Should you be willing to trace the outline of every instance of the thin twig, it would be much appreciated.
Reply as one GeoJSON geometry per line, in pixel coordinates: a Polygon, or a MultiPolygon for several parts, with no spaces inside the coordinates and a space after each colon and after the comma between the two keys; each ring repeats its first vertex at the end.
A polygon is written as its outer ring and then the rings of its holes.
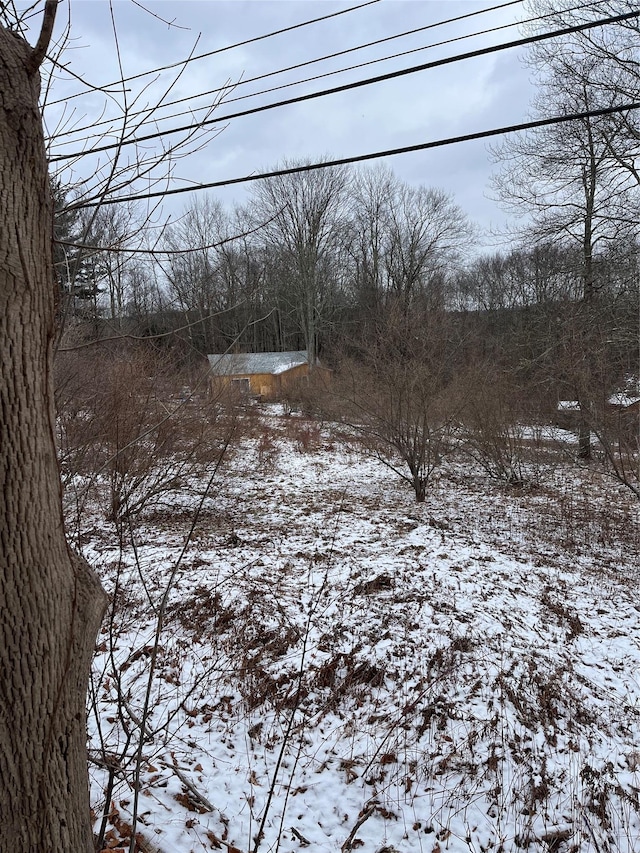
{"type": "Polygon", "coordinates": [[[180,781],[188,790],[196,801],[211,812],[216,811],[216,809],[211,803],[176,766],[165,762],[160,762],[160,764],[175,773],[180,781]]]}
{"type": "Polygon", "coordinates": [[[347,853],[352,850],[352,846],[355,839],[356,834],[358,830],[374,812],[378,802],[372,802],[363,810],[353,827],[349,835],[341,847],[341,853],[347,853]]]}

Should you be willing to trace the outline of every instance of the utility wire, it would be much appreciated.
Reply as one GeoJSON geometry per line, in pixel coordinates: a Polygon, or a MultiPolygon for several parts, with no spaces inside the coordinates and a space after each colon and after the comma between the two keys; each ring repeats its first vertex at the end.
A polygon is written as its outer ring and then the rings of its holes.
{"type": "MultiPolygon", "coordinates": [[[[326,15],[302,22],[229,45],[193,57],[188,61],[192,62],[257,42],[295,30],[358,10],[380,2],[380,0],[368,0],[366,2],[326,15]]],[[[164,71],[183,66],[184,62],[176,62],[130,76],[124,77],[100,87],[108,89],[114,86],[121,86],[125,83],[164,71]]],[[[50,103],[52,104],[63,103],[82,96],[85,92],[80,92],[50,103]]],[[[64,66],[60,67],[64,70],[64,66]]]]}
{"type": "Polygon", "coordinates": [[[82,151],[58,155],[50,158],[50,162],[58,162],[82,157],[87,153],[97,153],[121,148],[125,145],[130,145],[165,137],[169,134],[190,131],[233,119],[340,93],[413,74],[426,70],[501,51],[524,46],[610,24],[617,23],[639,17],[640,9],[635,11],[559,29],[448,57],[400,70],[308,94],[208,119],[197,124],[192,124],[140,136],[91,148],[90,152],[82,151]]]}
{"type": "MultiPolygon", "coordinates": [[[[333,76],[424,51],[505,30],[553,17],[557,13],[546,14],[504,24],[454,37],[356,64],[269,88],[249,94],[231,98],[224,98],[225,105],[333,76]]],[[[240,80],[231,86],[221,87],[196,96],[191,96],[167,103],[166,107],[230,89],[234,90],[242,86],[342,55],[348,54],[393,39],[412,34],[417,32],[500,8],[499,6],[461,16],[380,40],[348,49],[254,77],[240,80]]],[[[156,119],[159,122],[208,109],[207,105],[156,119]]],[[[583,4],[564,11],[571,12],[588,8],[588,4],[583,4]]],[[[520,3],[524,0],[511,0],[520,3]]]]}
{"type": "Polygon", "coordinates": [[[640,102],[632,102],[618,106],[580,112],[521,123],[398,148],[281,169],[208,183],[204,183],[163,191],[128,196],[121,198],[106,198],[96,197],[85,202],[69,205],[65,210],[73,210],[162,197],[189,192],[218,188],[261,180],[372,160],[386,157],[438,148],[469,141],[477,140],[559,124],[637,110],[640,106],[640,102]]]}
{"type": "MultiPolygon", "coordinates": [[[[430,49],[443,46],[518,26],[551,17],[556,13],[546,15],[509,23],[440,41],[394,54],[327,72],[237,97],[224,99],[224,105],[252,98],[344,73],[430,49]]],[[[206,92],[165,103],[163,108],[187,101],[195,100],[208,95],[236,89],[241,86],[324,60],[338,54],[334,54],[251,78],[206,92]]],[[[64,136],[77,135],[93,128],[114,123],[115,119],[112,118],[60,133],[56,133],[54,142],[50,145],[50,149],[58,148],[71,143],[57,142],[64,136]]],[[[152,122],[156,124],[186,115],[194,117],[199,111],[211,110],[211,105],[204,105],[162,117],[154,116],[152,122]]],[[[85,142],[94,138],[103,138],[110,132],[106,130],[101,132],[84,136],[81,141],[85,142]]],[[[149,109],[130,114],[131,119],[149,112],[149,109]]],[[[356,47],[340,53],[347,53],[361,49],[356,47]]],[[[571,11],[585,8],[583,4],[571,11]]],[[[138,126],[144,126],[144,122],[138,126]]]]}
{"type": "MultiPolygon", "coordinates": [[[[521,4],[525,0],[510,0],[508,2],[426,25],[349,48],[249,78],[241,79],[233,85],[234,89],[275,76],[352,53],[415,34],[517,4],[521,4]]],[[[470,33],[427,45],[314,76],[239,97],[225,100],[226,104],[239,100],[266,94],[280,89],[315,81],[323,78],[414,53],[521,25],[551,17],[557,14],[552,12],[547,14],[470,33]]],[[[193,101],[228,90],[231,86],[223,86],[163,103],[163,108],[193,101]]],[[[56,135],[56,139],[66,136],[76,135],[86,130],[110,123],[114,119],[105,119],[89,126],[76,128],[56,135]]],[[[166,116],[154,120],[164,121],[210,108],[208,104],[204,106],[166,116]]],[[[583,9],[589,5],[582,4],[566,11],[571,12],[583,9]]],[[[137,113],[131,114],[130,119],[149,111],[142,110],[137,113]]],[[[58,100],[49,104],[58,104],[58,100]]]]}

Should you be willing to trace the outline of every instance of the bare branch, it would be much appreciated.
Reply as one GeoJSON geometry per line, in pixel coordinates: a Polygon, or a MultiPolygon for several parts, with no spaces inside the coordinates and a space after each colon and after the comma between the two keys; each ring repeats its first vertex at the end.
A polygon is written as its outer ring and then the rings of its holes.
{"type": "Polygon", "coordinates": [[[42,26],[38,40],[30,56],[27,67],[28,73],[32,75],[38,70],[44,59],[50,42],[55,22],[57,8],[59,0],[46,0],[43,16],[42,26]]]}

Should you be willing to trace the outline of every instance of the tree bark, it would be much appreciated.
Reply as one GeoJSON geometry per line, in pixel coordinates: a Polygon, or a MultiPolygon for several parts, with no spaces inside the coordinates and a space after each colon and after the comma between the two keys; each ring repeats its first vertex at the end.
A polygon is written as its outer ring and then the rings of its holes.
{"type": "MultiPolygon", "coordinates": [[[[583,283],[581,322],[581,333],[585,363],[588,365],[587,381],[582,383],[583,387],[579,400],[580,410],[580,420],[578,434],[578,459],[590,460],[592,455],[591,439],[592,411],[591,386],[592,378],[595,374],[593,363],[595,354],[590,346],[590,321],[596,319],[590,316],[594,295],[593,255],[594,251],[594,220],[596,204],[596,190],[598,182],[597,156],[594,144],[591,122],[588,118],[584,123],[588,162],[583,168],[583,184],[585,200],[582,251],[583,269],[582,273],[583,283]]],[[[583,96],[585,104],[589,104],[587,86],[583,83],[583,96]]]]}
{"type": "Polygon", "coordinates": [[[65,536],[58,465],[56,457],[52,381],[52,343],[55,327],[56,290],[52,265],[52,211],[41,117],[38,108],[39,76],[31,47],[21,39],[0,27],[0,495],[0,778],[0,850],[15,853],[57,853],[93,850],[89,806],[86,754],[86,692],[94,644],[106,598],[89,566],[69,549],[65,536]]]}

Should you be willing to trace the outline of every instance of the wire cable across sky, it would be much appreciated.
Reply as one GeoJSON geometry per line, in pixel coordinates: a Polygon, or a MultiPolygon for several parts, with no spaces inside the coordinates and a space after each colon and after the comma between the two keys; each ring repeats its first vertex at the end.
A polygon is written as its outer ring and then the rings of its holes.
{"type": "Polygon", "coordinates": [[[594,110],[590,110],[526,122],[402,147],[286,168],[208,183],[195,184],[184,187],[123,197],[105,198],[100,197],[67,206],[71,210],[158,198],[190,192],[219,188],[305,172],[368,161],[381,158],[438,148],[475,140],[479,140],[569,122],[634,111],[640,108],[640,102],[631,102],[622,105],[594,110]]]}
{"type": "MultiPolygon", "coordinates": [[[[366,0],[366,2],[315,18],[244,40],[200,54],[190,57],[188,61],[190,63],[254,43],[296,30],[365,8],[380,2],[382,0],[366,0]]],[[[120,87],[126,83],[149,76],[155,75],[163,71],[183,67],[185,63],[180,61],[161,66],[133,75],[127,76],[103,85],[99,88],[109,89],[114,86],[120,87]]],[[[51,105],[62,102],[67,102],[84,94],[84,92],[80,92],[56,101],[51,101],[51,105]]],[[[511,2],[523,2],[523,0],[511,0],[511,2]]],[[[65,70],[62,65],[61,70],[65,70]]]]}
{"type": "MultiPolygon", "coordinates": [[[[162,103],[162,110],[183,103],[191,103],[197,100],[246,85],[353,53],[450,24],[456,23],[514,5],[521,4],[524,0],[508,0],[510,1],[435,22],[327,54],[248,78],[243,78],[232,84],[218,87],[162,103]]],[[[551,17],[554,12],[480,30],[404,51],[327,72],[235,98],[227,99],[226,103],[267,94],[273,91],[310,82],[370,65],[429,49],[484,35],[551,17]]],[[[93,128],[110,123],[114,119],[105,119],[93,124],[56,134],[57,139],[67,136],[73,136],[93,128]]],[[[154,120],[165,121],[185,115],[191,115],[195,112],[210,109],[210,103],[205,105],[154,120]]],[[[132,114],[128,118],[133,119],[148,112],[148,108],[132,114]]],[[[576,11],[587,7],[583,3],[567,11],[576,11]]],[[[203,54],[188,60],[190,63],[211,54],[203,54]]],[[[50,106],[62,102],[58,100],[49,102],[50,106]]],[[[133,78],[126,78],[121,82],[127,82],[133,78]]],[[[93,134],[90,138],[94,138],[99,134],[93,134]]]]}
{"type": "Polygon", "coordinates": [[[325,97],[432,69],[501,51],[517,48],[616,23],[620,23],[640,16],[640,9],[634,11],[578,24],[539,34],[439,59],[358,81],[233,113],[213,117],[204,121],[130,138],[80,151],[50,157],[51,162],[59,162],[79,158],[89,153],[93,154],[120,149],[125,145],[133,145],[165,137],[170,134],[190,132],[208,126],[286,106],[325,97]]]}
{"type": "MultiPolygon", "coordinates": [[[[456,36],[403,51],[354,64],[243,95],[224,99],[224,105],[257,97],[374,65],[435,48],[498,32],[553,17],[554,13],[549,13],[456,36]]],[[[465,15],[458,18],[439,22],[350,48],[345,50],[272,71],[200,93],[166,102],[160,106],[163,110],[180,103],[190,103],[204,97],[225,92],[301,68],[351,53],[398,38],[402,38],[442,24],[469,17],[465,15]]],[[[51,147],[56,148],[72,142],[61,141],[64,137],[75,136],[105,125],[113,125],[116,119],[110,118],[83,127],[79,127],[56,134],[56,140],[51,147]]],[[[153,125],[188,115],[194,118],[196,113],[211,110],[211,103],[163,116],[157,116],[154,110],[153,125]]],[[[90,133],[81,138],[83,142],[97,138],[103,138],[110,131],[103,130],[102,132],[90,133]]],[[[149,112],[148,108],[131,114],[127,117],[132,120],[149,112]]],[[[583,4],[567,10],[572,12],[586,8],[583,4]]],[[[489,7],[481,12],[488,12],[500,7],[489,7]]],[[[480,11],[471,14],[478,15],[480,11]]]]}

